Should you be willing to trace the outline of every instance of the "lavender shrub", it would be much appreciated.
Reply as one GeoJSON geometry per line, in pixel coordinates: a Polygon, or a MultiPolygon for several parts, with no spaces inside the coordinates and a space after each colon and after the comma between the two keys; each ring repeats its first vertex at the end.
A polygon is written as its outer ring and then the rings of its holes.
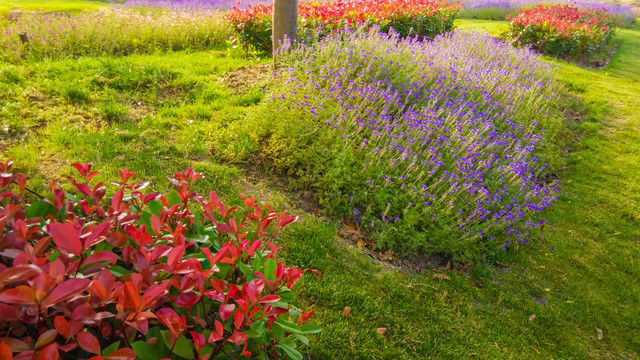
{"type": "Polygon", "coordinates": [[[543,160],[554,158],[543,146],[546,131],[555,127],[559,120],[551,108],[557,86],[553,79],[553,68],[531,51],[514,48],[483,33],[458,31],[429,42],[399,39],[397,35],[357,32],[330,38],[282,55],[282,60],[289,68],[276,74],[277,90],[247,125],[263,148],[261,153],[272,160],[276,166],[298,175],[304,184],[316,188],[320,202],[333,213],[351,216],[372,234],[380,247],[407,255],[440,252],[450,254],[461,260],[477,259],[527,241],[544,227],[543,210],[555,201],[556,189],[543,160]]]}

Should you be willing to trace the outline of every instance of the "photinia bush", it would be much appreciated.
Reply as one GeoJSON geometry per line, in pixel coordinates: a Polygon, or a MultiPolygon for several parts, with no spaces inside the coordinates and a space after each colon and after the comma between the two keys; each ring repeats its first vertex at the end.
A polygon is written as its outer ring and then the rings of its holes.
{"type": "Polygon", "coordinates": [[[619,19],[607,13],[605,9],[583,9],[570,5],[540,5],[533,9],[519,11],[518,16],[513,18],[507,17],[510,22],[510,27],[506,37],[516,45],[521,46],[527,45],[542,53],[579,60],[586,60],[606,49],[614,33],[615,25],[619,25],[619,19]]]}
{"type": "Polygon", "coordinates": [[[243,197],[245,208],[227,207],[213,191],[206,198],[191,190],[194,182],[203,176],[189,169],[168,179],[176,190],[167,196],[142,192],[149,183],[132,181],[133,172],[121,170],[114,195],[108,197],[105,184],[91,181],[98,174],[90,164],[73,164],[81,176],[68,178],[76,191],[68,194],[52,182],[49,195],[29,205],[25,204],[26,178],[20,174],[12,174],[10,162],[0,162],[0,226],[2,230],[0,247],[0,358],[5,359],[178,359],[301,359],[296,344],[308,341],[303,335],[319,332],[319,327],[307,323],[313,312],[300,311],[288,304],[293,298],[291,290],[304,271],[298,267],[287,268],[276,259],[277,249],[272,240],[280,229],[296,221],[297,217],[273,211],[270,207],[257,205],[255,199],[243,197]]]}
{"type": "MultiPolygon", "coordinates": [[[[455,17],[461,6],[459,2],[454,3],[442,0],[340,0],[333,2],[302,2],[298,4],[299,26],[299,38],[303,39],[323,37],[336,32],[361,26],[378,26],[382,32],[387,32],[392,29],[403,37],[418,35],[422,37],[432,38],[436,35],[452,30],[455,17]]],[[[244,8],[237,7],[232,11],[225,15],[225,19],[230,23],[235,32],[234,41],[246,49],[268,53],[272,53],[271,32],[271,6],[257,5],[244,8]]]]}

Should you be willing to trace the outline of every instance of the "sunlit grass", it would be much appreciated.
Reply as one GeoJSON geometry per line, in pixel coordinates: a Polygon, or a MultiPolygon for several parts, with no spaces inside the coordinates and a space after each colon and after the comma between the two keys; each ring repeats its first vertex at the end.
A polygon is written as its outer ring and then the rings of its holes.
{"type": "Polygon", "coordinates": [[[108,0],[50,0],[46,1],[38,0],[3,0],[0,4],[0,15],[7,13],[18,12],[31,12],[35,11],[40,12],[69,12],[76,13],[88,10],[97,10],[102,7],[107,6],[109,2],[108,0]]]}

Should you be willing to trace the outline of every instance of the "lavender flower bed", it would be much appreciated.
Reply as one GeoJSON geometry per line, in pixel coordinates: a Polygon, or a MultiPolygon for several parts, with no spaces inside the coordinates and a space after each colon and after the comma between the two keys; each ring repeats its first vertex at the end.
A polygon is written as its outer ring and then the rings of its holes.
{"type": "Polygon", "coordinates": [[[559,120],[550,109],[556,87],[551,66],[540,61],[534,53],[512,47],[483,33],[473,32],[456,32],[429,42],[401,40],[395,35],[353,33],[342,39],[331,38],[282,56],[282,61],[292,67],[277,74],[278,90],[254,118],[247,123],[263,145],[263,155],[272,159],[276,166],[294,173],[317,190],[320,202],[334,214],[349,214],[374,236],[379,246],[407,255],[423,252],[443,252],[465,260],[480,258],[516,244],[528,242],[546,224],[541,212],[555,200],[556,189],[549,177],[543,160],[554,158],[543,145],[546,130],[559,120]]]}
{"type": "MultiPolygon", "coordinates": [[[[635,16],[630,6],[618,5],[604,3],[583,1],[561,0],[552,0],[548,1],[534,0],[465,0],[463,2],[465,10],[479,10],[493,8],[502,10],[505,14],[509,13],[513,14],[519,9],[525,7],[535,7],[536,5],[545,3],[548,4],[571,4],[576,6],[585,8],[602,9],[613,15],[618,16],[628,22],[635,22],[635,16]]],[[[463,11],[462,15],[464,18],[465,14],[463,11]]]]}

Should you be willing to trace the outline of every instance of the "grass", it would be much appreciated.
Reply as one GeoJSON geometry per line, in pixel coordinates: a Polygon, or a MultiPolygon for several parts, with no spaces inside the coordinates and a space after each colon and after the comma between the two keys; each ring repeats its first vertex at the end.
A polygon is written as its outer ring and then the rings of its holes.
{"type": "MultiPolygon", "coordinates": [[[[640,103],[640,31],[621,30],[618,35],[623,42],[608,68],[591,72],[561,61],[557,78],[583,100],[568,104],[583,120],[569,124],[576,140],[567,155],[570,166],[563,177],[562,197],[547,215],[555,229],[547,231],[543,244],[515,256],[511,262],[497,267],[476,263],[468,274],[447,273],[450,279],[433,279],[431,273],[417,275],[379,265],[353,247],[336,240],[337,224],[307,215],[281,238],[286,264],[318,269],[324,274],[320,280],[308,274],[296,287],[299,305],[316,310],[315,318],[324,328],[304,351],[308,359],[412,359],[445,358],[521,359],[640,359],[640,263],[640,103]],[[352,309],[348,318],[341,315],[347,306],[352,309]],[[387,329],[383,336],[377,332],[378,327],[387,329]]],[[[42,190],[51,179],[71,174],[70,163],[92,161],[103,173],[101,179],[114,178],[118,168],[126,167],[139,173],[138,179],[155,179],[150,188],[168,189],[164,176],[190,166],[206,175],[198,190],[215,190],[232,199],[238,191],[250,193],[280,209],[292,207],[296,200],[279,190],[270,179],[256,180],[225,160],[220,154],[247,151],[248,144],[223,138],[260,98],[260,90],[230,91],[221,80],[227,73],[253,63],[214,50],[143,55],[20,62],[16,64],[0,63],[0,147],[3,157],[13,157],[17,168],[31,177],[30,187],[42,190]]],[[[494,36],[506,29],[506,22],[457,20],[459,27],[484,27],[494,36]]]]}
{"type": "Polygon", "coordinates": [[[88,10],[96,10],[107,5],[110,1],[106,0],[50,0],[46,1],[38,0],[4,0],[0,5],[0,16],[7,13],[26,12],[30,12],[34,11],[43,12],[70,12],[75,13],[88,10]]]}

